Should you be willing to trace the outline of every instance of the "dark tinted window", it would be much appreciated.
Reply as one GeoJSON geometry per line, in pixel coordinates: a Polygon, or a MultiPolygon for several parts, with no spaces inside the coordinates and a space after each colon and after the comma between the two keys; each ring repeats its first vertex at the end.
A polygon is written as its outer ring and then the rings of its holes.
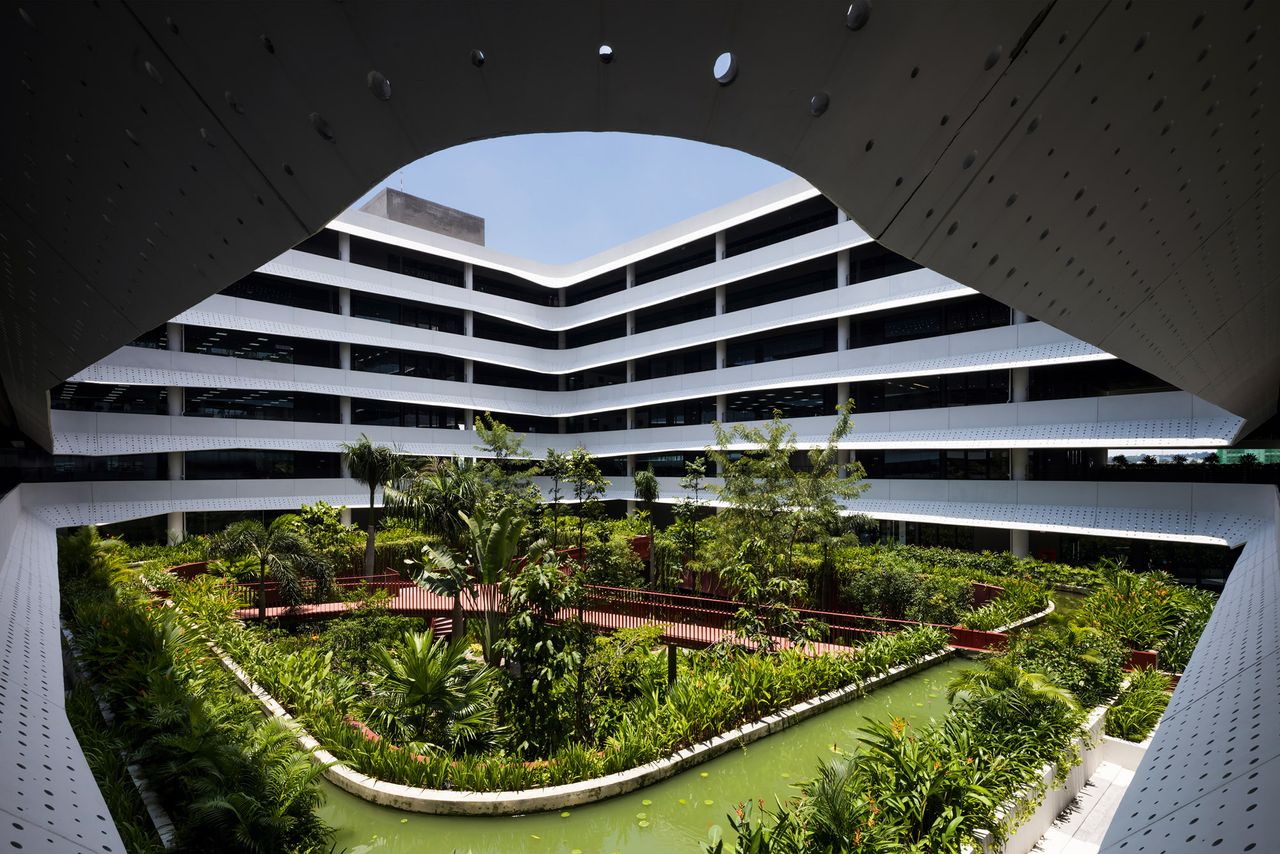
{"type": "Polygon", "coordinates": [[[635,262],[635,283],[639,285],[674,275],[681,272],[715,262],[715,235],[709,235],[679,247],[639,261],[635,262]]]}
{"type": "Polygon", "coordinates": [[[252,273],[224,289],[221,293],[227,296],[337,314],[339,309],[336,289],[328,287],[256,273],[252,273]]]}
{"type": "Polygon", "coordinates": [[[463,360],[449,357],[410,351],[361,345],[351,345],[352,370],[359,371],[453,381],[461,381],[463,377],[463,360]]]}
{"type": "Polygon", "coordinates": [[[263,420],[332,423],[339,423],[339,403],[337,397],[310,393],[207,388],[190,388],[185,390],[185,416],[263,420]]]}
{"type": "Polygon", "coordinates": [[[351,296],[351,313],[353,317],[456,334],[463,333],[462,312],[455,310],[402,300],[353,292],[351,296]]]}
{"type": "Polygon", "coordinates": [[[85,383],[63,383],[50,390],[51,408],[57,410],[103,412],[119,412],[139,414],[168,414],[167,386],[132,386],[85,383]]]}
{"type": "Polygon", "coordinates": [[[185,326],[183,333],[184,352],[254,360],[327,367],[339,367],[338,343],[318,340],[194,326],[185,326]]]}
{"type": "Polygon", "coordinates": [[[732,227],[726,231],[726,257],[740,254],[803,234],[836,225],[838,220],[837,207],[824,197],[819,196],[732,227]]]}

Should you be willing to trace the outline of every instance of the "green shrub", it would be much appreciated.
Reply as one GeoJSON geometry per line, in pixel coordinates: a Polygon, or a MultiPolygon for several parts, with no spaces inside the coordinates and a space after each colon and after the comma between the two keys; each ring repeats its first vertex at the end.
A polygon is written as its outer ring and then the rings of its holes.
{"type": "Polygon", "coordinates": [[[1007,655],[1023,669],[1044,674],[1056,684],[1072,692],[1083,708],[1093,708],[1115,695],[1123,679],[1123,669],[1128,657],[1127,650],[1113,638],[1096,629],[1072,626],[1067,628],[1044,628],[1035,632],[1025,633],[1016,639],[1007,655]]]}
{"type": "Polygon", "coordinates": [[[1129,685],[1107,712],[1105,723],[1105,731],[1107,735],[1135,742],[1143,742],[1161,718],[1170,699],[1171,679],[1165,674],[1153,669],[1140,669],[1131,674],[1129,685]]]}

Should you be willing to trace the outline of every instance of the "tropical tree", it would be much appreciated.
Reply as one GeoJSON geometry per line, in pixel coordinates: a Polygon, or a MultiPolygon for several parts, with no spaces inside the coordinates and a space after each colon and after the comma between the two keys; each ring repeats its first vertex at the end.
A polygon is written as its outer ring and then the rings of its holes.
{"type": "Polygon", "coordinates": [[[540,559],[529,561],[520,573],[508,575],[503,584],[509,610],[504,636],[496,646],[507,665],[503,672],[504,687],[500,698],[506,718],[514,724],[513,747],[518,754],[528,757],[546,756],[563,744],[571,725],[571,709],[577,692],[567,691],[573,672],[581,670],[581,623],[573,618],[564,621],[558,617],[566,611],[572,612],[581,600],[582,590],[579,577],[561,573],[554,551],[545,550],[540,559]]]}
{"type": "Polygon", "coordinates": [[[316,554],[299,529],[298,516],[287,514],[276,518],[267,527],[257,520],[243,520],[229,526],[211,540],[209,551],[211,557],[233,560],[250,559],[258,563],[258,601],[260,618],[266,617],[266,583],[268,575],[278,584],[284,601],[291,606],[299,604],[304,600],[300,576],[309,576],[317,582],[317,597],[324,598],[332,582],[332,568],[316,554]]]}
{"type": "MultiPolygon", "coordinates": [[[[507,577],[520,554],[519,543],[525,527],[525,522],[516,509],[508,507],[501,510],[493,518],[480,520],[466,517],[473,546],[473,563],[476,582],[481,585],[481,603],[484,615],[483,651],[485,659],[491,664],[497,664],[496,643],[500,637],[499,608],[500,585],[507,577]]],[[[531,551],[531,560],[547,547],[545,541],[538,541],[531,551]]]]}
{"type": "Polygon", "coordinates": [[[428,632],[407,632],[400,643],[391,648],[375,647],[372,651],[372,698],[367,714],[381,731],[403,740],[439,746],[457,752],[472,750],[489,742],[499,729],[495,701],[497,670],[468,660],[466,640],[460,637],[448,642],[428,632]]]}
{"type": "Polygon", "coordinates": [[[451,620],[452,624],[450,639],[465,637],[465,614],[462,597],[473,588],[469,566],[447,549],[438,549],[429,545],[422,549],[424,560],[420,566],[406,558],[406,564],[416,571],[411,573],[417,585],[433,593],[452,598],[451,620]]]}
{"type": "Polygon", "coordinates": [[[635,498],[642,504],[648,518],[649,542],[649,559],[646,569],[645,585],[652,584],[654,573],[656,547],[654,540],[654,513],[660,494],[660,484],[653,471],[651,466],[643,470],[636,471],[633,477],[635,498]]]}
{"type": "Polygon", "coordinates": [[[384,487],[384,504],[387,513],[396,518],[403,519],[423,530],[438,534],[450,550],[462,551],[468,548],[469,529],[460,514],[475,516],[486,487],[478,465],[473,460],[454,457],[428,459],[397,486],[384,487]]]}
{"type": "Polygon", "coordinates": [[[837,420],[825,443],[806,452],[807,465],[797,469],[792,463],[797,451],[794,431],[775,409],[773,419],[761,428],[738,423],[731,430],[715,422],[715,445],[707,450],[723,476],[723,483],[711,488],[726,507],[724,522],[730,541],[737,544],[749,536],[760,535],[785,554],[779,565],[789,571],[793,568],[795,548],[799,542],[839,528],[839,518],[848,503],[868,487],[860,482],[864,471],[859,463],[840,465],[839,444],[852,431],[851,405],[845,404],[837,408],[837,420]]]}
{"type": "Polygon", "coordinates": [[[402,473],[402,462],[396,451],[392,447],[374,445],[365,433],[354,443],[342,443],[341,449],[346,458],[347,466],[351,476],[369,488],[369,516],[364,565],[366,576],[374,575],[375,557],[375,544],[378,512],[375,503],[376,490],[380,487],[395,481],[402,473]]]}
{"type": "Polygon", "coordinates": [[[545,461],[542,466],[542,474],[550,479],[551,485],[548,495],[547,506],[552,515],[552,545],[554,549],[559,549],[559,521],[562,511],[561,504],[564,498],[563,485],[568,478],[569,468],[569,462],[568,455],[559,452],[552,448],[548,448],[545,461]]]}
{"type": "Polygon", "coordinates": [[[605,479],[594,459],[581,445],[570,452],[567,461],[567,479],[571,486],[577,507],[578,517],[576,546],[581,551],[584,547],[586,521],[600,514],[601,498],[610,484],[609,480],[605,479]]]}

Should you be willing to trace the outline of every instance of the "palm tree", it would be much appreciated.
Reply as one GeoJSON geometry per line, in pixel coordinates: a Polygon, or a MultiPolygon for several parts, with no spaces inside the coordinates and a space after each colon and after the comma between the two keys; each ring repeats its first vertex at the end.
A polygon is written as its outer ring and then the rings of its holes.
{"type": "Polygon", "coordinates": [[[653,513],[660,495],[660,488],[658,480],[652,470],[652,466],[642,470],[636,471],[634,475],[634,494],[636,499],[641,502],[648,516],[649,540],[649,559],[647,569],[646,584],[651,584],[654,577],[655,555],[656,547],[654,541],[654,522],[653,513]]]}
{"type": "Polygon", "coordinates": [[[428,743],[457,751],[475,747],[497,731],[497,712],[494,700],[498,670],[467,659],[465,640],[460,638],[447,642],[427,633],[408,632],[395,648],[376,647],[372,650],[374,701],[370,715],[383,732],[408,740],[428,743]]]}
{"type": "MultiPolygon", "coordinates": [[[[473,584],[468,566],[447,549],[438,549],[428,545],[422,549],[424,567],[415,574],[415,583],[435,594],[452,597],[453,601],[451,617],[452,623],[451,640],[465,636],[465,614],[462,601],[463,595],[471,590],[473,584]]],[[[405,563],[413,563],[408,558],[405,563]]]]}
{"type": "Polygon", "coordinates": [[[362,434],[356,443],[343,443],[340,448],[346,457],[347,467],[352,477],[369,488],[369,520],[365,552],[365,575],[370,576],[374,575],[377,514],[375,498],[377,488],[393,481],[399,477],[402,471],[402,464],[399,456],[392,447],[374,445],[366,434],[362,434]]]}
{"type": "Polygon", "coordinates": [[[425,531],[431,531],[441,536],[448,548],[458,551],[466,550],[469,530],[459,514],[473,515],[484,490],[479,469],[472,460],[455,457],[448,458],[434,458],[427,461],[400,488],[384,486],[384,510],[395,517],[405,519],[425,531]]]}
{"type": "Polygon", "coordinates": [[[232,560],[251,558],[257,561],[259,566],[258,604],[260,618],[266,618],[266,584],[268,573],[279,584],[283,599],[292,606],[300,603],[303,597],[299,574],[305,574],[315,579],[318,585],[317,594],[323,596],[332,580],[332,570],[312,549],[296,526],[297,516],[287,514],[276,518],[267,527],[257,520],[244,520],[231,525],[213,538],[209,548],[210,557],[232,560]]]}

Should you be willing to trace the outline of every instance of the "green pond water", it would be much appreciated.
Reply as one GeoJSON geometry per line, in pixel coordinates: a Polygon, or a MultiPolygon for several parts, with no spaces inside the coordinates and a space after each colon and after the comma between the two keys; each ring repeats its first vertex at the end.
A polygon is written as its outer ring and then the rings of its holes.
{"type": "Polygon", "coordinates": [[[790,728],[691,769],[669,780],[602,802],[571,808],[567,818],[556,812],[509,817],[451,817],[416,814],[375,806],[324,782],[326,804],[320,812],[325,821],[337,828],[336,849],[356,854],[391,854],[395,852],[498,852],[505,854],[532,854],[544,852],[680,852],[697,854],[712,825],[728,828],[726,814],[740,802],[763,798],[772,807],[775,796],[785,798],[795,793],[794,785],[812,776],[820,759],[832,757],[832,744],[846,750],[855,746],[855,731],[867,718],[886,719],[897,715],[916,725],[946,715],[945,685],[956,674],[975,665],[968,661],[952,659],[790,728]]]}

